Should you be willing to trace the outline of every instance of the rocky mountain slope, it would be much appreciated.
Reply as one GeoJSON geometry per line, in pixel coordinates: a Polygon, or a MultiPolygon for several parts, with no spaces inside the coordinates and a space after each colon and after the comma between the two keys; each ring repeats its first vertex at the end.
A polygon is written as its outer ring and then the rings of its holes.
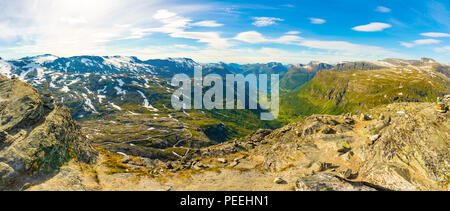
{"type": "Polygon", "coordinates": [[[348,70],[344,71],[326,70],[320,71],[312,80],[281,97],[281,116],[285,119],[292,119],[297,120],[313,114],[338,114],[357,111],[365,111],[378,105],[387,104],[395,102],[430,102],[435,101],[436,97],[441,97],[445,94],[450,93],[450,79],[435,68],[441,64],[433,62],[423,62],[417,61],[416,66],[399,66],[385,67],[380,69],[364,71],[362,70],[348,70]]]}
{"type": "Polygon", "coordinates": [[[321,62],[310,62],[309,64],[305,65],[300,64],[291,66],[291,67],[287,73],[282,78],[280,82],[280,89],[285,90],[283,91],[288,91],[296,88],[311,80],[319,71],[333,68],[333,66],[332,65],[321,62]]]}
{"type": "MultiPolygon", "coordinates": [[[[62,58],[49,55],[13,60],[0,60],[0,72],[13,79],[1,78],[0,91],[3,101],[1,108],[2,133],[0,145],[0,189],[60,190],[309,190],[442,190],[448,188],[448,97],[437,104],[432,102],[450,92],[448,75],[449,67],[429,59],[415,60],[388,59],[374,62],[349,62],[333,65],[317,62],[293,66],[280,82],[289,86],[281,100],[281,121],[294,123],[273,131],[266,129],[250,132],[259,128],[276,128],[276,124],[259,120],[258,113],[239,110],[210,111],[204,110],[174,110],[170,108],[170,97],[175,87],[168,84],[171,75],[181,72],[191,74],[196,63],[189,59],[175,59],[142,61],[134,57],[101,57],[89,56],[62,58]],[[60,105],[65,104],[81,125],[81,130],[71,118],[68,110],[60,105]],[[100,154],[97,164],[92,163],[97,150],[100,154]],[[26,81],[42,92],[40,93],[21,81],[26,81]],[[95,145],[94,151],[81,132],[95,145]],[[240,138],[250,133],[247,138],[240,138]]],[[[248,65],[226,64],[205,64],[205,73],[272,73],[285,71],[278,63],[248,65]]]]}
{"type": "Polygon", "coordinates": [[[58,169],[67,162],[72,159],[87,163],[92,163],[96,156],[96,152],[82,136],[80,128],[76,122],[72,120],[71,116],[68,109],[53,102],[50,93],[46,92],[39,94],[36,89],[16,79],[12,80],[0,75],[0,190],[7,189],[15,190],[25,188],[30,185],[37,183],[42,179],[58,172],[58,169]]]}
{"type": "MultiPolygon", "coordinates": [[[[35,56],[14,60],[0,60],[0,72],[10,78],[15,77],[32,85],[38,89],[42,89],[48,83],[48,88],[52,93],[55,101],[69,107],[74,118],[79,121],[84,131],[92,142],[98,146],[117,152],[150,157],[162,154],[169,158],[174,158],[170,148],[177,147],[184,147],[195,148],[212,145],[248,134],[252,130],[262,127],[270,127],[259,119],[258,113],[247,112],[242,110],[228,111],[216,111],[175,110],[171,108],[171,96],[175,89],[170,84],[171,76],[177,73],[193,74],[194,65],[200,65],[188,58],[141,61],[134,57],[121,57],[79,56],[66,58],[49,55],[35,56]]],[[[232,73],[228,70],[211,65],[204,65],[204,74],[215,73],[223,75],[232,73]]]]}
{"type": "Polygon", "coordinates": [[[341,191],[412,190],[449,190],[449,167],[450,113],[447,109],[450,105],[450,95],[437,103],[395,103],[375,108],[364,114],[326,115],[314,115],[300,122],[290,124],[277,130],[257,130],[244,139],[183,153],[176,161],[164,162],[131,156],[115,155],[101,150],[100,163],[89,174],[83,173],[78,166],[72,164],[64,167],[64,172],[41,184],[30,187],[30,190],[194,190],[284,190],[313,191],[337,190],[341,191]],[[91,177],[97,178],[95,183],[91,177]]]}

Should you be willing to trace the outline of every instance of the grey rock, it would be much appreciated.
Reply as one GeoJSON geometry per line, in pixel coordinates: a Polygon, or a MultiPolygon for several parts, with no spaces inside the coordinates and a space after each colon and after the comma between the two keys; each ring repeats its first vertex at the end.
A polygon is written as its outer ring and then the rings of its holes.
{"type": "Polygon", "coordinates": [[[72,119],[69,109],[62,107],[52,107],[52,110],[44,109],[45,105],[36,89],[29,85],[18,80],[12,80],[0,75],[0,98],[7,102],[0,109],[0,130],[7,134],[18,132],[16,136],[0,135],[0,156],[0,190],[7,188],[15,190],[21,190],[25,183],[21,180],[37,175],[53,174],[59,170],[59,168],[72,159],[87,163],[94,163],[98,153],[83,136],[79,125],[72,119]],[[27,130],[24,133],[19,132],[27,130]],[[13,182],[14,186],[10,186],[13,182]],[[5,145],[2,143],[9,143],[5,145]]]}
{"type": "Polygon", "coordinates": [[[279,184],[286,184],[286,181],[281,178],[282,177],[278,177],[274,179],[274,183],[279,184]]]}
{"type": "Polygon", "coordinates": [[[234,167],[238,165],[239,163],[240,162],[234,161],[230,163],[229,167],[233,168],[234,167]]]}
{"type": "Polygon", "coordinates": [[[218,161],[218,162],[223,163],[224,163],[224,164],[228,162],[227,159],[223,158],[219,158],[218,161]]]}
{"type": "Polygon", "coordinates": [[[373,135],[369,137],[369,139],[372,145],[373,143],[374,145],[374,141],[375,142],[382,136],[379,134],[375,134],[377,135],[373,135]]]}
{"type": "Polygon", "coordinates": [[[371,120],[371,118],[365,114],[362,113],[360,117],[360,120],[363,121],[367,121],[371,120]]]}

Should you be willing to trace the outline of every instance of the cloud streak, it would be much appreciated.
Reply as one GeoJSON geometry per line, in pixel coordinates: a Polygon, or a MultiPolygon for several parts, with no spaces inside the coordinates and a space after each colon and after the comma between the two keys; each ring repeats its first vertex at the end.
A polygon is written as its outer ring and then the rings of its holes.
{"type": "Polygon", "coordinates": [[[276,22],[283,21],[285,21],[284,20],[280,18],[270,17],[254,17],[253,19],[255,20],[252,24],[258,27],[264,27],[276,24],[276,22]]]}
{"type": "Polygon", "coordinates": [[[387,13],[391,12],[391,9],[383,6],[378,6],[375,10],[375,11],[383,13],[387,13]]]}
{"type": "Polygon", "coordinates": [[[326,20],[318,18],[309,18],[310,22],[313,24],[322,24],[326,23],[326,20]]]}
{"type": "Polygon", "coordinates": [[[370,32],[383,31],[385,29],[392,27],[390,24],[377,22],[373,22],[366,25],[357,26],[352,28],[353,30],[357,31],[366,32],[370,32]]]}
{"type": "Polygon", "coordinates": [[[436,37],[434,38],[443,37],[450,37],[450,34],[446,33],[433,32],[429,32],[427,33],[422,33],[419,35],[430,37],[436,37]]]}
{"type": "Polygon", "coordinates": [[[272,39],[264,37],[261,33],[254,31],[246,31],[248,32],[244,32],[240,33],[235,37],[233,39],[253,44],[262,43],[273,43],[288,44],[292,44],[299,41],[303,39],[301,37],[293,35],[288,35],[282,36],[278,38],[272,39]]]}
{"type": "Polygon", "coordinates": [[[401,42],[399,43],[405,47],[409,48],[419,45],[424,45],[437,44],[441,42],[440,40],[432,39],[419,39],[421,40],[416,40],[410,43],[408,42],[401,42]]]}

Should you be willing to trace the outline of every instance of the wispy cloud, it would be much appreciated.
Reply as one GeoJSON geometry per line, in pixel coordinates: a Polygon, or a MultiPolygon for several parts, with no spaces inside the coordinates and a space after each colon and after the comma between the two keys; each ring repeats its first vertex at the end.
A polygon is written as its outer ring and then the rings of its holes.
{"type": "Polygon", "coordinates": [[[179,38],[194,39],[201,43],[206,43],[210,46],[214,48],[226,48],[231,46],[231,45],[228,41],[228,39],[224,38],[221,37],[219,32],[193,32],[179,31],[181,32],[172,33],[169,35],[175,38],[179,38]]]}
{"type": "Polygon", "coordinates": [[[286,32],[285,34],[290,35],[297,35],[302,33],[299,31],[288,31],[290,32],[286,32]]]}
{"type": "Polygon", "coordinates": [[[436,1],[432,1],[428,4],[429,16],[430,16],[437,22],[447,27],[447,29],[450,29],[450,13],[449,11],[444,4],[441,3],[436,1]]]}
{"type": "Polygon", "coordinates": [[[440,40],[432,39],[419,39],[421,40],[416,40],[410,43],[411,42],[400,42],[400,44],[406,47],[410,48],[418,45],[422,45],[437,44],[441,42],[440,40]]]}
{"type": "Polygon", "coordinates": [[[259,27],[263,27],[272,25],[276,24],[277,21],[284,21],[284,20],[280,18],[270,17],[254,17],[253,19],[255,20],[252,24],[259,27]]]}
{"type": "Polygon", "coordinates": [[[245,42],[254,44],[259,43],[272,43],[291,44],[297,42],[303,39],[303,38],[298,36],[292,35],[288,35],[282,36],[278,38],[273,39],[267,38],[260,33],[255,31],[246,31],[248,32],[243,32],[238,34],[238,35],[233,39],[245,42]]]}
{"type": "MultiPolygon", "coordinates": [[[[159,0],[146,1],[142,0],[131,0],[127,1],[115,0],[67,0],[63,1],[51,0],[18,0],[13,2],[1,3],[0,10],[0,50],[11,55],[29,55],[45,53],[51,53],[63,56],[68,56],[88,54],[96,54],[111,55],[111,42],[142,38],[156,32],[169,33],[181,32],[192,23],[191,19],[182,17],[175,12],[166,10],[160,7],[168,7],[169,3],[159,0]]],[[[209,7],[202,5],[171,5],[175,11],[188,13],[205,10],[209,7]]],[[[214,36],[207,34],[198,41],[210,41],[214,36]]],[[[203,22],[202,24],[212,26],[213,22],[203,22]]],[[[221,39],[216,46],[224,43],[221,39]]],[[[200,36],[188,35],[197,38],[200,36]]]]}
{"type": "Polygon", "coordinates": [[[326,20],[318,18],[309,18],[310,22],[313,24],[322,24],[326,23],[326,20]]]}
{"type": "Polygon", "coordinates": [[[450,52],[450,46],[442,46],[444,47],[439,47],[434,49],[434,51],[441,53],[443,53],[450,52]]]}
{"type": "Polygon", "coordinates": [[[383,6],[378,6],[375,10],[375,11],[383,13],[387,13],[391,12],[391,9],[383,6]]]}
{"type": "Polygon", "coordinates": [[[351,28],[356,31],[368,32],[372,32],[381,31],[388,28],[393,27],[390,24],[377,22],[373,22],[366,25],[365,25],[358,26],[351,28]]]}
{"type": "Polygon", "coordinates": [[[212,47],[217,48],[223,48],[230,47],[231,45],[226,38],[222,38],[219,32],[201,32],[185,31],[191,26],[216,27],[222,26],[222,24],[219,24],[214,21],[202,21],[191,24],[192,20],[179,15],[177,13],[171,12],[167,10],[158,10],[152,17],[164,24],[159,27],[139,29],[139,34],[143,36],[147,33],[157,32],[161,33],[165,33],[174,38],[179,38],[192,39],[196,40],[201,43],[205,43],[212,47]]]}
{"type": "MultiPolygon", "coordinates": [[[[0,52],[2,57],[14,57],[47,53],[63,56],[84,55],[113,55],[122,54],[144,57],[191,57],[202,62],[224,60],[232,62],[259,62],[269,60],[287,62],[304,61],[309,59],[350,60],[368,58],[401,57],[395,50],[404,51],[397,41],[387,40],[377,46],[353,42],[351,36],[366,36],[358,33],[348,36],[349,29],[340,27],[340,23],[347,21],[346,16],[330,19],[319,14],[302,17],[298,11],[303,11],[305,7],[286,5],[279,3],[256,6],[252,4],[230,3],[205,0],[200,4],[193,0],[182,1],[176,0],[64,0],[28,0],[4,1],[0,0],[0,52]],[[317,26],[307,23],[329,25],[334,28],[328,34],[334,40],[319,40],[317,26]],[[308,25],[298,23],[298,18],[303,19],[308,25]],[[255,30],[254,26],[265,27],[255,30]],[[281,43],[283,48],[277,48],[281,43]],[[281,26],[270,27],[278,24],[281,26]]],[[[433,4],[423,8],[432,22],[428,26],[439,26],[435,29],[415,27],[424,38],[450,37],[445,27],[448,11],[440,6],[448,4],[433,4]]],[[[355,13],[355,18],[360,14],[362,23],[371,24],[353,27],[357,31],[382,31],[393,26],[408,30],[413,28],[402,15],[400,9],[394,14],[406,24],[398,23],[386,16],[385,23],[370,23],[366,14],[355,13]]],[[[432,41],[428,39],[414,41],[417,31],[404,36],[405,41],[402,45],[412,47],[419,45],[435,44],[440,42],[442,46],[423,53],[433,53],[429,56],[440,55],[435,52],[448,52],[448,44],[446,39],[432,41]]],[[[322,15],[335,10],[324,5],[322,15]]],[[[378,39],[386,34],[374,32],[372,39],[378,39]]],[[[390,3],[389,7],[395,8],[394,3],[390,3]]],[[[410,51],[414,55],[422,52],[410,51]]]]}
{"type": "Polygon", "coordinates": [[[153,16],[154,19],[159,19],[157,20],[164,19],[168,19],[176,16],[178,14],[171,12],[167,11],[169,10],[163,9],[162,10],[158,10],[153,16]]]}
{"type": "Polygon", "coordinates": [[[304,40],[306,41],[302,41],[299,45],[311,48],[314,48],[326,50],[330,50],[342,52],[346,52],[354,55],[363,54],[368,54],[372,56],[378,56],[382,55],[386,56],[390,55],[394,56],[395,55],[400,55],[400,54],[393,52],[377,46],[366,45],[356,44],[344,41],[332,41],[312,40],[304,40]]]}
{"type": "Polygon", "coordinates": [[[446,33],[433,32],[430,32],[426,33],[422,33],[419,35],[430,37],[450,37],[450,34],[446,33]]]}
{"type": "Polygon", "coordinates": [[[295,8],[295,5],[289,4],[284,4],[280,6],[284,7],[295,8]]]}
{"type": "Polygon", "coordinates": [[[220,27],[224,25],[220,23],[218,23],[215,21],[199,21],[201,22],[197,22],[190,25],[193,26],[209,27],[220,27]]]}

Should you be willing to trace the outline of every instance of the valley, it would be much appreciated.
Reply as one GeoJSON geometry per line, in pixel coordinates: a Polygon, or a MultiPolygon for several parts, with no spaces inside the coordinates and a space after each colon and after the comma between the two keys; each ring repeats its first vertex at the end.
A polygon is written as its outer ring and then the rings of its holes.
{"type": "MultiPolygon", "coordinates": [[[[419,60],[388,59],[370,62],[364,61],[329,64],[314,61],[307,64],[285,65],[278,63],[238,65],[222,63],[200,64],[189,58],[141,60],[135,57],[80,56],[64,58],[51,55],[42,55],[14,60],[0,60],[0,73],[5,76],[0,84],[1,93],[10,102],[16,102],[17,98],[11,98],[9,84],[31,84],[25,90],[33,99],[29,104],[25,94],[17,101],[18,105],[34,105],[35,116],[25,113],[16,113],[12,116],[35,119],[29,124],[12,120],[6,111],[14,107],[2,107],[2,125],[13,124],[5,129],[0,144],[0,160],[3,189],[58,190],[319,190],[448,190],[449,133],[450,129],[448,112],[450,87],[449,66],[426,58],[419,60]],[[204,74],[280,74],[280,117],[272,121],[259,120],[262,110],[172,109],[171,96],[177,87],[170,86],[171,77],[180,72],[192,77],[195,65],[202,65],[204,74]],[[33,152],[17,147],[27,142],[12,137],[29,137],[32,130],[43,122],[55,122],[46,115],[64,110],[64,116],[71,126],[69,134],[78,133],[62,147],[55,143],[47,144],[45,150],[38,144],[33,152]],[[43,157],[53,156],[68,148],[75,152],[47,165],[43,157]],[[24,150],[30,154],[23,158],[11,157],[6,150],[24,150]],[[50,175],[39,167],[49,168],[50,175]],[[27,174],[36,175],[29,178],[22,176],[27,174]]],[[[66,132],[55,133],[52,128],[67,127],[55,124],[44,135],[59,138],[66,132]]]]}

